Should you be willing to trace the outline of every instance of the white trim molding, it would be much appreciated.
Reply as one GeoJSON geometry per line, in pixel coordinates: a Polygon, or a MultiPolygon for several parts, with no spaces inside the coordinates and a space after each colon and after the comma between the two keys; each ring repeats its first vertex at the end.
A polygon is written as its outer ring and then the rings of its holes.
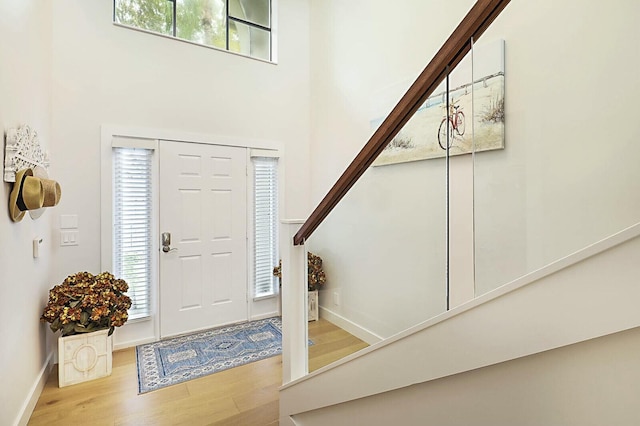
{"type": "Polygon", "coordinates": [[[54,351],[50,351],[45,361],[20,410],[15,424],[22,426],[28,424],[31,416],[41,394],[45,386],[49,376],[53,368],[54,351]]]}
{"type": "Polygon", "coordinates": [[[367,344],[372,345],[382,341],[383,337],[378,335],[367,329],[349,320],[327,308],[319,305],[320,313],[321,311],[320,317],[328,321],[358,338],[366,342],[367,344]]]}

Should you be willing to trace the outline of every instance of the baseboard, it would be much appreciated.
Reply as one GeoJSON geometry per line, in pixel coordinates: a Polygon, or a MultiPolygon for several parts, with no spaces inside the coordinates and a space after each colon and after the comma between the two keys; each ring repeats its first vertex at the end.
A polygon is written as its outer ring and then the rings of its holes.
{"type": "Polygon", "coordinates": [[[142,339],[134,340],[123,342],[118,343],[113,345],[113,350],[115,351],[129,348],[144,344],[151,343],[156,341],[158,340],[154,337],[150,337],[142,339]]]}
{"type": "Polygon", "coordinates": [[[380,342],[383,338],[338,314],[322,306],[319,306],[320,310],[320,317],[332,323],[369,344],[370,345],[380,342]]]}
{"type": "Polygon", "coordinates": [[[280,316],[280,313],[277,311],[272,311],[274,312],[264,314],[256,315],[251,317],[250,321],[254,321],[259,320],[280,316]]]}
{"type": "Polygon", "coordinates": [[[19,412],[19,418],[17,418],[15,424],[20,426],[27,425],[35,407],[48,379],[53,367],[53,357],[54,353],[52,350],[48,355],[30,391],[19,412]]]}

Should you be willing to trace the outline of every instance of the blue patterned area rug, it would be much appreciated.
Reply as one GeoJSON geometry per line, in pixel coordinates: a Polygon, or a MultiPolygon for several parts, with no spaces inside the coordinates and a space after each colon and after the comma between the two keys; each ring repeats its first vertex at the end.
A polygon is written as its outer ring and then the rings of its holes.
{"type": "Polygon", "coordinates": [[[200,332],[142,345],[136,347],[139,389],[140,394],[235,367],[281,354],[282,349],[281,318],[276,317],[200,332]]]}

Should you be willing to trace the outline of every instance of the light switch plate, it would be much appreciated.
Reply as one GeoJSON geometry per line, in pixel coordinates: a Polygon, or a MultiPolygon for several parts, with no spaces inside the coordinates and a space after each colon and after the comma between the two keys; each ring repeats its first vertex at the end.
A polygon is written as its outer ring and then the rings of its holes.
{"type": "Polygon", "coordinates": [[[78,227],[78,215],[61,215],[60,218],[60,228],[63,229],[77,229],[78,227]]]}
{"type": "Polygon", "coordinates": [[[77,246],[79,243],[78,239],[79,235],[79,231],[75,230],[60,230],[60,246],[77,246]]]}

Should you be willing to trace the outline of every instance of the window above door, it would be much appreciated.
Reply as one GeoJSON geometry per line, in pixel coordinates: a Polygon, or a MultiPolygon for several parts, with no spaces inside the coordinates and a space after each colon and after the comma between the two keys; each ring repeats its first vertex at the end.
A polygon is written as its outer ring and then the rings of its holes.
{"type": "Polygon", "coordinates": [[[223,50],[266,61],[273,61],[272,46],[273,42],[272,27],[272,0],[114,0],[113,22],[117,24],[205,46],[223,50]]]}

